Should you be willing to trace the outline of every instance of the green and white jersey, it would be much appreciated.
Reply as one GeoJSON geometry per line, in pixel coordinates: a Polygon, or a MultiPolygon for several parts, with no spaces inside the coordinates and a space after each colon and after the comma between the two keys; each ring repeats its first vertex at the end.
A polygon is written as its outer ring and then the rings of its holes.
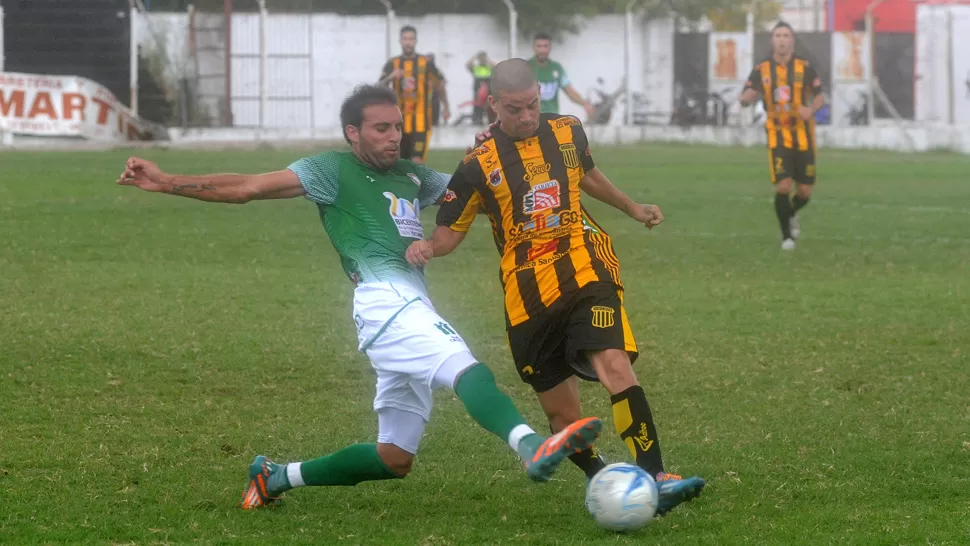
{"type": "Polygon", "coordinates": [[[421,208],[435,204],[446,190],[450,176],[406,160],[399,160],[395,166],[385,171],[377,171],[350,152],[326,152],[299,160],[288,166],[299,178],[306,192],[306,197],[317,204],[322,223],[341,260],[344,271],[355,284],[379,282],[402,283],[412,286],[422,294],[427,294],[423,272],[410,266],[405,259],[405,252],[412,242],[424,236],[419,216],[421,208]]]}
{"type": "Polygon", "coordinates": [[[560,91],[571,83],[562,65],[555,61],[549,60],[544,64],[539,64],[535,57],[528,60],[536,72],[540,87],[541,113],[559,113],[559,95],[560,91]]]}

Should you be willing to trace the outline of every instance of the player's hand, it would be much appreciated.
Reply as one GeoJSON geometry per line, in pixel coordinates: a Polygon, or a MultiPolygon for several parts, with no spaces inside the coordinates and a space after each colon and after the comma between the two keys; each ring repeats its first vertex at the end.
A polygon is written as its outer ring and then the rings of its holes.
{"type": "Polygon", "coordinates": [[[433,246],[430,240],[422,240],[413,242],[406,251],[406,258],[409,264],[415,267],[424,267],[434,256],[433,246]]]}
{"type": "Polygon", "coordinates": [[[807,121],[811,120],[814,114],[811,108],[807,106],[799,106],[798,109],[799,114],[802,120],[807,121]]]}
{"type": "Polygon", "coordinates": [[[153,162],[136,157],[132,157],[127,160],[125,169],[118,179],[116,183],[120,185],[124,185],[135,186],[146,191],[159,192],[163,191],[171,185],[167,183],[168,176],[153,162]]]}
{"type": "Polygon", "coordinates": [[[398,80],[404,77],[406,73],[402,70],[404,69],[397,68],[392,71],[390,75],[394,80],[398,80]]]}
{"type": "Polygon", "coordinates": [[[444,122],[447,123],[451,117],[450,108],[448,104],[442,104],[440,114],[444,122]]]}
{"type": "Polygon", "coordinates": [[[596,109],[591,103],[587,102],[584,104],[584,108],[586,112],[587,118],[587,120],[591,120],[595,114],[596,113],[596,109]]]}
{"type": "Polygon", "coordinates": [[[649,204],[635,204],[629,214],[634,220],[644,224],[649,229],[655,227],[664,221],[664,216],[661,210],[658,206],[649,204]]]}
{"type": "Polygon", "coordinates": [[[492,138],[492,131],[499,125],[499,121],[497,119],[496,121],[487,126],[483,131],[476,133],[475,140],[475,144],[471,146],[466,149],[466,154],[470,154],[474,149],[482,145],[488,139],[492,138]]]}

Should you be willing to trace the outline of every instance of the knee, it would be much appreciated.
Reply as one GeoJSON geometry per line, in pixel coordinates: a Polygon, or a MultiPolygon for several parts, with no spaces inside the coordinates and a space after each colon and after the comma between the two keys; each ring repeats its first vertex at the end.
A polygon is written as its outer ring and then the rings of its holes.
{"type": "Polygon", "coordinates": [[[610,349],[589,355],[600,382],[611,394],[621,392],[637,384],[637,379],[633,370],[629,355],[626,351],[618,349],[610,349]]]}
{"type": "Polygon", "coordinates": [[[812,185],[803,184],[798,186],[797,191],[797,195],[804,200],[807,201],[811,198],[812,194],[812,185]]]}
{"type": "Polygon", "coordinates": [[[393,473],[402,478],[408,475],[413,467],[414,455],[392,444],[378,443],[377,449],[378,454],[382,461],[393,473]]]}
{"type": "Polygon", "coordinates": [[[775,189],[776,193],[781,194],[787,195],[791,193],[793,182],[791,178],[787,178],[777,182],[775,189]]]}

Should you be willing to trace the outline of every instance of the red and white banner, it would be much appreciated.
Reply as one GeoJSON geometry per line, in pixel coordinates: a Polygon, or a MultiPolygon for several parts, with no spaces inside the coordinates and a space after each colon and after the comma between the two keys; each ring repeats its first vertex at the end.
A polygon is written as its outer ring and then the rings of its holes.
{"type": "Polygon", "coordinates": [[[35,136],[72,137],[106,141],[145,140],[168,140],[167,131],[158,125],[139,119],[108,90],[96,82],[84,78],[72,76],[56,76],[0,72],[0,132],[35,136]]]}

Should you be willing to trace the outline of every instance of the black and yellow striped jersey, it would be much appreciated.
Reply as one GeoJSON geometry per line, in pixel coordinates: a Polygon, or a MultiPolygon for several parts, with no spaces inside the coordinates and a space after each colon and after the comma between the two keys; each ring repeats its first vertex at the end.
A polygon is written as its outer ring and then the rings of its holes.
{"type": "Polygon", "coordinates": [[[467,231],[482,205],[491,223],[494,241],[501,256],[500,272],[505,294],[507,325],[514,326],[529,320],[564,295],[568,295],[592,282],[605,281],[621,287],[619,265],[610,237],[590,216],[580,202],[580,182],[594,166],[587,138],[580,121],[576,117],[542,113],[539,128],[534,136],[519,141],[496,129],[492,137],[463,159],[452,178],[438,213],[437,224],[462,232],[467,231]]]}
{"type": "Polygon", "coordinates": [[[805,121],[798,115],[799,106],[810,106],[814,96],[822,93],[821,80],[813,66],[806,60],[793,56],[787,64],[782,64],[770,59],[761,62],[753,69],[745,85],[745,89],[753,89],[759,92],[763,98],[766,115],[766,127],[769,149],[782,148],[805,151],[815,149],[815,120],[805,121]]]}
{"type": "Polygon", "coordinates": [[[417,55],[406,57],[402,55],[388,60],[383,69],[381,79],[385,78],[395,70],[401,70],[404,76],[391,82],[394,90],[397,95],[404,119],[403,133],[420,133],[428,131],[431,127],[433,93],[436,86],[445,79],[443,75],[429,56],[423,55],[417,55]]]}

